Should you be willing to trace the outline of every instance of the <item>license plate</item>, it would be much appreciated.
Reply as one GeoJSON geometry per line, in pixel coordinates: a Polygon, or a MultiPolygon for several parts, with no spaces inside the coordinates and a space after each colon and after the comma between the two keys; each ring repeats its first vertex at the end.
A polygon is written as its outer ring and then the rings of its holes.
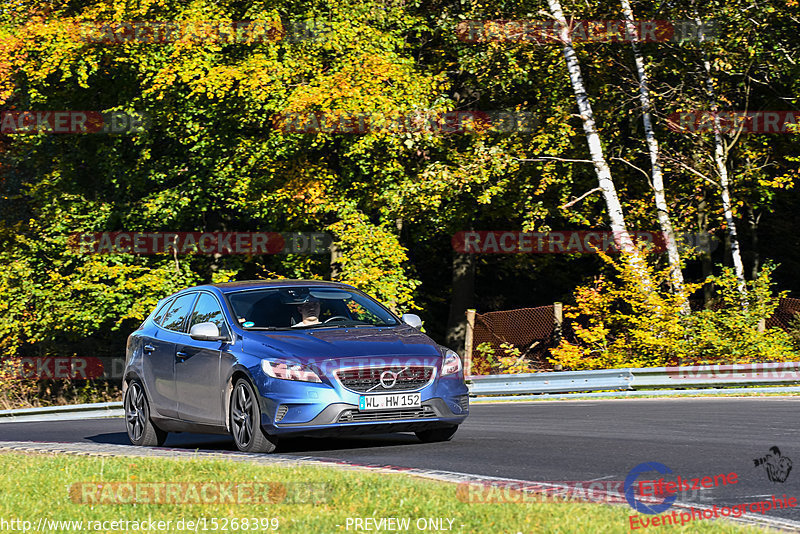
{"type": "Polygon", "coordinates": [[[359,403],[359,410],[363,411],[387,409],[416,408],[421,407],[420,393],[411,393],[409,394],[396,394],[378,395],[360,396],[359,403]]]}

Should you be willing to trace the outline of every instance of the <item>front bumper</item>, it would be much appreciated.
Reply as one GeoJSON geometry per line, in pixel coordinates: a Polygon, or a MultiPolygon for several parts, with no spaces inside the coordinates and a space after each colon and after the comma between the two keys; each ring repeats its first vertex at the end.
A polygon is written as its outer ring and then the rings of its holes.
{"type": "Polygon", "coordinates": [[[423,402],[421,409],[385,410],[359,412],[358,406],[342,403],[330,404],[317,417],[306,423],[277,423],[263,426],[267,432],[274,435],[301,434],[336,435],[366,434],[419,431],[438,427],[458,425],[466,418],[465,414],[456,415],[449,410],[443,399],[438,398],[423,402]]]}
{"type": "MultiPolygon", "coordinates": [[[[368,411],[358,411],[359,399],[362,394],[346,389],[337,380],[324,380],[322,384],[275,379],[262,374],[256,381],[261,403],[261,425],[266,433],[272,435],[306,434],[331,435],[361,434],[417,431],[461,424],[469,413],[467,385],[460,374],[440,377],[418,391],[421,397],[421,408],[411,408],[368,411]]],[[[394,391],[385,391],[381,393],[397,393],[394,391]]]]}

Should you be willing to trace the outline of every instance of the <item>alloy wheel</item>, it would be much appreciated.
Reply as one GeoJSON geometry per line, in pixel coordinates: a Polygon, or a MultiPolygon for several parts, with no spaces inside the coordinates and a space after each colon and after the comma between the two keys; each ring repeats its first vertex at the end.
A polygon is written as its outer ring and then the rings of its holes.
{"type": "Polygon", "coordinates": [[[130,384],[130,390],[126,399],[125,410],[126,422],[128,433],[132,441],[139,441],[143,434],[148,417],[144,403],[144,393],[142,387],[137,383],[130,384]]]}
{"type": "Polygon", "coordinates": [[[232,419],[233,433],[238,443],[242,447],[247,447],[253,436],[253,428],[254,424],[253,417],[253,399],[250,389],[243,383],[239,383],[233,396],[232,419]]]}

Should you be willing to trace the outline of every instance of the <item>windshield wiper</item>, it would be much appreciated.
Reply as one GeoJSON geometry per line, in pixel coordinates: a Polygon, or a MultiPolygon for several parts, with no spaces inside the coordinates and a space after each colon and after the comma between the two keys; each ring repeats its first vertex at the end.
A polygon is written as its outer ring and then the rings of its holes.
{"type": "Polygon", "coordinates": [[[376,325],[365,323],[350,324],[332,323],[319,323],[321,324],[309,325],[305,327],[297,328],[294,330],[320,329],[323,328],[351,328],[368,327],[372,327],[376,325]]]}

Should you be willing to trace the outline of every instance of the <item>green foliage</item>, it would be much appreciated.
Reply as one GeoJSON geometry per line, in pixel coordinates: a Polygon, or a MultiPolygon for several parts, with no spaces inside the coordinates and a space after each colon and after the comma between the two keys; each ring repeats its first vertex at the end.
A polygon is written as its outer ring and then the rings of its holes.
{"type": "Polygon", "coordinates": [[[477,357],[473,357],[471,372],[476,375],[484,375],[493,374],[497,361],[495,357],[495,351],[489,342],[482,342],[474,348],[477,357]]]}
{"type": "Polygon", "coordinates": [[[536,371],[536,368],[532,366],[518,348],[509,343],[505,342],[501,344],[501,349],[505,355],[498,358],[500,374],[510,374],[531,373],[536,371]]]}
{"type": "Polygon", "coordinates": [[[337,281],[350,284],[377,298],[393,311],[418,309],[413,303],[413,292],[420,282],[408,277],[404,265],[408,259],[406,250],[399,242],[396,236],[381,226],[371,224],[362,213],[354,211],[345,211],[341,220],[329,226],[328,230],[334,233],[337,238],[335,245],[342,254],[337,263],[340,270],[337,281]]]}
{"type": "MultiPolygon", "coordinates": [[[[452,233],[470,229],[594,229],[606,221],[601,194],[571,202],[597,186],[559,47],[500,42],[466,43],[457,40],[456,25],[468,19],[537,19],[539,6],[477,2],[436,4],[343,0],[255,2],[243,3],[102,0],[87,3],[53,2],[12,1],[0,13],[0,102],[4,110],[135,110],[151,116],[151,128],[138,135],[0,135],[0,265],[0,350],[3,354],[101,351],[121,355],[125,336],[163,295],[192,283],[250,278],[335,278],[355,284],[398,310],[423,308],[430,330],[446,323],[452,233]],[[327,256],[222,257],[109,255],[89,257],[69,251],[66,237],[73,232],[127,231],[317,231],[326,228],[336,235],[339,257],[333,266],[327,256]],[[360,136],[286,134],[274,127],[280,113],[339,112],[401,113],[416,110],[455,110],[514,110],[537,113],[539,126],[528,132],[435,134],[430,132],[370,133],[360,136]],[[89,21],[248,20],[321,21],[322,34],[309,39],[240,44],[197,42],[92,44],[77,39],[73,24],[89,21]]],[[[575,296],[586,320],[580,345],[559,347],[563,359],[606,366],[692,358],[672,342],[690,327],[708,355],[718,346],[739,354],[758,346],[770,358],[784,346],[761,343],[781,336],[750,333],[764,301],[759,298],[743,317],[734,307],[719,314],[720,325],[702,311],[683,319],[668,291],[618,294],[603,280],[575,296]]],[[[797,109],[799,48],[789,45],[798,4],[766,1],[761,17],[752,17],[744,4],[713,1],[703,11],[723,25],[717,39],[702,46],[711,57],[715,84],[723,109],[797,109]]],[[[637,90],[628,46],[595,42],[576,45],[616,183],[631,228],[653,227],[652,191],[638,170],[649,166],[637,108],[629,97],[637,90]]],[[[549,304],[599,267],[594,258],[499,256],[476,258],[480,299],[496,310],[512,300],[549,304]]],[[[735,213],[769,212],[779,195],[794,210],[788,191],[797,177],[796,136],[752,135],[736,137],[729,159],[735,213]]],[[[673,203],[676,231],[695,231],[701,204],[710,229],[721,229],[719,200],[707,191],[714,169],[709,133],[691,135],[668,128],[659,115],[656,125],[673,203]]],[[[654,107],[664,112],[708,108],[696,43],[661,43],[646,47],[654,107]]],[[[690,3],[636,5],[641,20],[686,20],[695,17],[690,3]]],[[[568,16],[586,20],[619,19],[619,3],[563,3],[568,16]]]]}
{"type": "Polygon", "coordinates": [[[130,329],[146,318],[161,297],[194,283],[198,280],[186,263],[178,264],[171,258],[126,258],[120,255],[87,255],[71,249],[66,235],[46,235],[46,231],[36,224],[24,229],[18,225],[16,235],[7,234],[6,248],[0,252],[0,262],[6,267],[0,271],[0,313],[5,318],[0,324],[0,351],[5,356],[35,352],[39,355],[70,354],[70,345],[93,335],[100,346],[111,332],[118,331],[125,325],[130,329]]]}
{"type": "Polygon", "coordinates": [[[800,313],[794,313],[789,323],[787,331],[792,339],[792,342],[796,350],[800,351],[800,313]]]}
{"type": "Polygon", "coordinates": [[[617,275],[613,280],[600,276],[594,284],[577,288],[575,295],[576,304],[567,308],[565,316],[572,320],[570,325],[575,334],[575,341],[563,340],[559,346],[551,350],[551,362],[572,370],[632,367],[646,367],[691,364],[719,364],[770,361],[790,361],[796,357],[789,334],[778,328],[760,329],[759,324],[773,314],[781,295],[773,295],[771,277],[774,266],[766,264],[757,279],[748,283],[749,296],[745,307],[737,290],[737,280],[731,269],[724,268],[721,275],[710,278],[718,289],[718,298],[712,308],[685,314],[683,300],[701,284],[688,284],[681,296],[667,289],[668,268],[657,269],[651,265],[635,266],[628,262],[616,262],[603,254],[605,261],[615,269],[617,275]],[[640,272],[643,267],[657,286],[652,290],[642,287],[640,272]]]}
{"type": "Polygon", "coordinates": [[[496,352],[489,342],[482,342],[475,349],[479,356],[473,359],[472,368],[472,372],[477,375],[486,374],[515,374],[536,372],[537,370],[525,357],[518,348],[508,342],[504,342],[499,346],[504,356],[496,356],[496,352]]]}
{"type": "Polygon", "coordinates": [[[601,254],[605,262],[613,268],[618,277],[615,281],[600,275],[592,285],[577,287],[575,295],[576,306],[568,306],[565,313],[578,341],[577,345],[563,339],[559,347],[550,350],[554,357],[551,362],[569,369],[584,369],[658,366],[667,361],[681,359],[674,341],[682,336],[682,307],[695,286],[687,285],[682,294],[676,294],[669,287],[669,269],[657,269],[644,262],[615,261],[607,255],[601,254]],[[640,283],[643,277],[648,277],[654,287],[648,289],[640,283]]]}
{"type": "Polygon", "coordinates": [[[771,317],[784,293],[774,294],[771,278],[775,266],[768,262],[761,270],[757,278],[748,282],[748,297],[746,306],[742,305],[741,297],[738,291],[736,278],[731,268],[723,268],[721,275],[709,278],[717,290],[717,299],[713,308],[699,311],[686,318],[686,346],[683,362],[700,364],[713,363],[740,363],[794,361],[798,355],[791,334],[778,327],[761,329],[767,319],[771,317]]]}

